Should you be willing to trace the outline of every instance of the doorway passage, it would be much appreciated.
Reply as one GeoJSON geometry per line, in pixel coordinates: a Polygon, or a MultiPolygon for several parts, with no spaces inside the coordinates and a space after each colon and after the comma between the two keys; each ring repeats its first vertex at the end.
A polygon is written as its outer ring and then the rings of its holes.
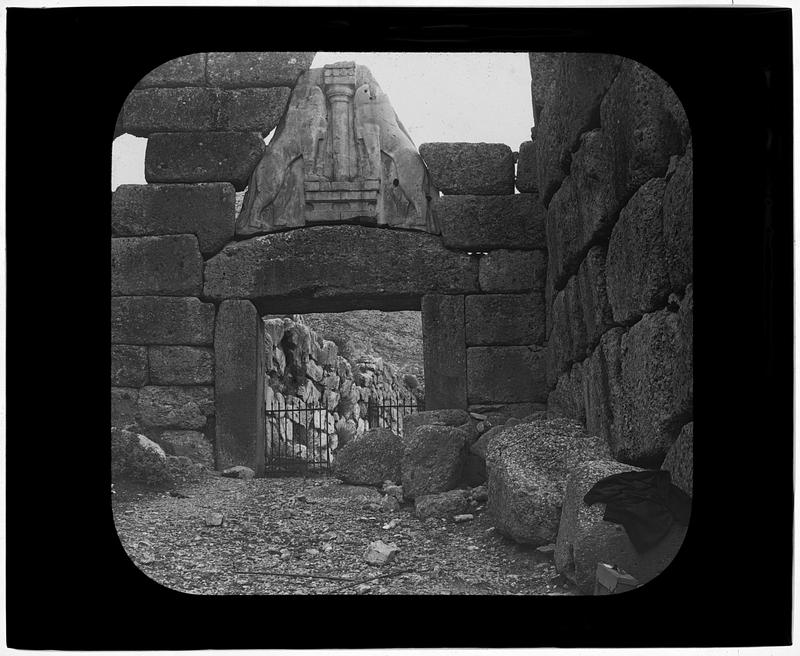
{"type": "Polygon", "coordinates": [[[402,436],[404,417],[424,409],[424,382],[422,362],[422,327],[420,311],[385,312],[374,310],[358,310],[347,312],[298,315],[269,315],[262,317],[264,328],[264,476],[330,476],[339,450],[372,428],[386,428],[402,436]]]}

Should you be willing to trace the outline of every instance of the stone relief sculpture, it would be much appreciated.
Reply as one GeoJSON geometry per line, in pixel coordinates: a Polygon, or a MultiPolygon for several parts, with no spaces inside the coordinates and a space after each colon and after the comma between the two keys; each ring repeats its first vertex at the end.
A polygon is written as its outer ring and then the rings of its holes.
{"type": "Polygon", "coordinates": [[[431,204],[438,195],[415,145],[397,116],[389,101],[366,67],[350,62],[342,62],[307,71],[300,79],[291,96],[288,109],[274,137],[252,175],[236,225],[236,233],[242,236],[265,233],[306,225],[350,222],[390,226],[439,233],[431,204]]]}

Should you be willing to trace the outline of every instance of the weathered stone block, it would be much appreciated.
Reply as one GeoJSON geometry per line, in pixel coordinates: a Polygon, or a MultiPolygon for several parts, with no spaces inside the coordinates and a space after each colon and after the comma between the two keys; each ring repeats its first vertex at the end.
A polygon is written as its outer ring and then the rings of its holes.
{"type": "Polygon", "coordinates": [[[572,333],[565,289],[556,294],[553,300],[551,315],[552,319],[552,328],[546,346],[546,376],[548,389],[552,389],[560,375],[567,371],[572,360],[573,349],[572,344],[572,333]]]}
{"type": "Polygon", "coordinates": [[[631,323],[643,314],[663,305],[669,293],[669,280],[662,233],[662,208],[666,181],[660,177],[649,181],[638,190],[621,212],[610,238],[606,265],[607,291],[615,322],[631,323]]]}
{"type": "Polygon", "coordinates": [[[173,59],[159,66],[143,77],[136,87],[176,87],[203,86],[205,82],[205,53],[197,53],[173,59]]]}
{"type": "Polygon", "coordinates": [[[470,501],[468,492],[464,490],[450,490],[450,491],[420,496],[415,501],[415,513],[417,517],[422,520],[432,517],[445,518],[452,519],[453,516],[468,512],[470,508],[470,501]]]}
{"type": "Polygon", "coordinates": [[[483,403],[546,402],[544,349],[537,346],[495,346],[493,347],[471,347],[467,349],[467,386],[469,403],[483,403]]]}
{"type": "Polygon", "coordinates": [[[346,483],[357,485],[381,485],[385,480],[397,481],[401,479],[402,439],[387,428],[376,428],[367,431],[349,442],[337,451],[334,463],[334,476],[346,483]]]}
{"type": "Polygon", "coordinates": [[[134,90],[127,98],[123,107],[123,131],[134,136],[145,137],[157,132],[180,132],[195,131],[199,132],[219,129],[219,92],[215,89],[199,87],[188,87],[184,88],[154,88],[134,90]]]}
{"type": "Polygon", "coordinates": [[[455,253],[444,248],[439,237],[419,232],[377,229],[360,226],[339,225],[335,226],[320,226],[259,237],[227,246],[221,253],[205,262],[205,295],[213,299],[306,296],[313,290],[314,299],[343,299],[360,300],[377,296],[416,297],[431,293],[463,294],[477,291],[477,265],[468,255],[455,253]]]}
{"type": "Polygon", "coordinates": [[[424,369],[426,373],[425,388],[425,405],[428,410],[435,410],[443,408],[464,408],[467,402],[466,345],[464,330],[464,296],[458,295],[427,294],[423,297],[421,305],[422,317],[424,369]]]}
{"type": "Polygon", "coordinates": [[[184,430],[177,431],[165,431],[159,436],[158,440],[168,453],[178,456],[189,457],[193,462],[202,464],[210,469],[214,469],[214,462],[213,445],[201,432],[184,430]]]}
{"type": "Polygon", "coordinates": [[[287,87],[276,87],[274,88],[255,88],[225,91],[220,93],[219,104],[219,129],[235,131],[246,131],[259,132],[263,137],[267,135],[277,126],[287,109],[291,90],[287,87]]]}
{"type": "Polygon", "coordinates": [[[669,471],[671,475],[672,483],[691,496],[693,495],[693,422],[688,422],[682,429],[676,441],[670,448],[662,465],[662,469],[669,471]]]}
{"type": "Polygon", "coordinates": [[[678,160],[676,168],[666,186],[663,207],[663,230],[665,254],[670,284],[673,291],[678,291],[693,280],[693,150],[690,142],[683,157],[678,160]]]}
{"type": "Polygon", "coordinates": [[[569,473],[583,461],[608,457],[608,447],[601,438],[586,435],[580,425],[573,421],[559,418],[524,423],[505,429],[489,443],[487,458],[489,499],[488,510],[498,531],[518,542],[541,546],[555,541],[560,521],[563,499],[569,473]]]}
{"type": "Polygon", "coordinates": [[[149,348],[149,360],[150,382],[155,385],[197,385],[214,383],[214,351],[209,348],[185,346],[155,346],[149,348]]]}
{"type": "Polygon", "coordinates": [[[599,435],[611,443],[613,439],[615,414],[619,409],[622,396],[621,385],[621,340],[625,331],[621,328],[613,328],[603,334],[597,346],[583,365],[584,380],[587,388],[586,405],[586,428],[588,433],[599,435]]]}
{"type": "Polygon", "coordinates": [[[258,162],[265,148],[264,140],[258,132],[162,132],[149,135],[145,157],[145,179],[151,183],[231,182],[237,191],[245,190],[250,174],[258,162]]]}
{"type": "Polygon", "coordinates": [[[635,577],[640,583],[644,584],[656,577],[671,563],[681,546],[686,533],[686,527],[676,524],[663,540],[652,548],[642,553],[637,552],[622,525],[603,521],[606,504],[598,503],[590,506],[583,502],[584,497],[595,483],[608,476],[627,471],[638,471],[638,468],[605,459],[585,462],[577,466],[568,478],[558,531],[554,557],[557,570],[576,585],[583,594],[593,594],[597,562],[613,563],[635,577]]]}
{"type": "Polygon", "coordinates": [[[683,118],[675,114],[675,96],[664,80],[647,67],[631,59],[623,59],[619,69],[619,73],[603,99],[600,110],[603,131],[607,134],[612,153],[612,167],[615,192],[619,203],[625,203],[635,190],[652,178],[665,176],[671,155],[683,153],[685,147],[683,118]]]}
{"type": "Polygon", "coordinates": [[[439,198],[434,205],[436,216],[440,226],[444,243],[447,247],[471,251],[482,251],[499,248],[516,249],[546,249],[544,208],[535,194],[517,194],[504,196],[484,196],[468,195],[446,196],[439,198]]]}
{"type": "Polygon", "coordinates": [[[419,151],[428,168],[434,184],[443,194],[514,194],[514,164],[512,150],[507,144],[491,143],[461,143],[427,143],[420,146],[419,151]]]}
{"type": "Polygon", "coordinates": [[[260,474],[264,471],[265,446],[264,404],[264,344],[263,323],[254,305],[246,300],[226,300],[220,304],[216,324],[214,346],[215,360],[216,448],[216,461],[219,468],[241,465],[250,467],[260,474]]]}
{"type": "Polygon", "coordinates": [[[487,415],[487,421],[493,426],[504,424],[508,418],[525,418],[533,413],[546,410],[546,405],[543,403],[501,403],[479,404],[471,404],[467,407],[469,411],[487,415]]]}
{"type": "Polygon", "coordinates": [[[134,295],[192,296],[202,294],[202,273],[203,261],[199,250],[197,238],[193,235],[172,235],[167,236],[111,238],[111,292],[113,296],[134,295]]]}
{"type": "Polygon", "coordinates": [[[470,295],[465,298],[465,324],[466,344],[471,345],[513,345],[542,344],[544,340],[544,299],[541,291],[528,294],[500,294],[470,295]]]}
{"type": "Polygon", "coordinates": [[[235,191],[232,185],[225,183],[206,183],[189,185],[120,185],[112,195],[112,228],[118,236],[135,236],[177,234],[196,234],[200,250],[204,254],[214,253],[233,238],[235,218],[235,191]]]}
{"type": "Polygon", "coordinates": [[[644,467],[659,467],[682,427],[691,417],[693,406],[693,296],[690,284],[677,312],[666,309],[646,315],[629,329],[621,341],[621,397],[615,420],[611,446],[615,459],[644,467]]]}
{"type": "Polygon", "coordinates": [[[146,384],[148,379],[148,364],[147,349],[143,346],[121,345],[111,345],[111,384],[116,386],[129,387],[140,387],[146,384]]]}
{"type": "Polygon", "coordinates": [[[426,425],[449,426],[460,427],[469,422],[470,418],[466,410],[458,408],[443,408],[445,409],[427,410],[405,416],[403,422],[403,436],[410,436],[415,430],[421,426],[426,425]]]}
{"type": "Polygon", "coordinates": [[[207,77],[209,85],[227,88],[260,87],[277,87],[284,86],[293,87],[299,76],[309,68],[316,53],[312,52],[209,52],[207,62],[207,77]]]}
{"type": "Polygon", "coordinates": [[[143,427],[166,427],[186,429],[200,429],[206,425],[207,417],[214,414],[214,387],[145,386],[139,392],[137,411],[137,420],[143,427]]]}
{"type": "Polygon", "coordinates": [[[582,318],[587,340],[590,346],[596,344],[602,335],[614,325],[612,310],[608,298],[606,276],[606,247],[597,245],[591,248],[579,268],[576,278],[577,292],[581,307],[582,318]]]}
{"type": "Polygon", "coordinates": [[[558,72],[559,60],[563,53],[529,53],[529,59],[531,75],[531,90],[534,113],[534,123],[539,126],[541,113],[553,90],[553,86],[558,72]]]}
{"type": "Polygon", "coordinates": [[[467,434],[459,428],[449,426],[423,425],[408,435],[404,435],[402,441],[403,451],[401,467],[402,471],[402,484],[405,496],[411,498],[443,492],[455,488],[459,483],[467,450],[467,434]]]}
{"type": "Polygon", "coordinates": [[[535,141],[539,188],[543,201],[547,204],[568,171],[571,154],[578,142],[581,133],[596,127],[598,110],[603,96],[616,76],[622,57],[591,53],[566,53],[559,57],[554,83],[556,92],[549,94],[548,101],[541,111],[541,120],[537,122],[537,136],[535,141]]]}
{"type": "Polygon", "coordinates": [[[116,387],[111,387],[111,426],[124,426],[136,423],[136,418],[139,393],[139,389],[134,388],[116,387]]]}
{"type": "Polygon", "coordinates": [[[518,191],[525,193],[536,193],[538,189],[536,177],[536,153],[533,141],[527,141],[520,144],[517,164],[515,184],[518,191]]]}
{"type": "Polygon", "coordinates": [[[520,292],[532,290],[542,291],[544,287],[547,263],[546,251],[537,250],[529,251],[495,250],[480,258],[479,275],[479,282],[482,292],[520,292]]]}
{"type": "Polygon", "coordinates": [[[555,388],[548,396],[547,405],[548,413],[573,419],[581,423],[585,423],[588,390],[586,381],[584,377],[584,368],[582,363],[577,363],[572,365],[569,371],[559,377],[555,388]]]}
{"type": "Polygon", "coordinates": [[[203,303],[197,298],[185,298],[142,296],[138,297],[116,297],[111,299],[111,342],[117,344],[169,344],[204,345],[213,343],[214,325],[214,305],[210,303],[203,303]]]}
{"type": "Polygon", "coordinates": [[[567,278],[575,273],[590,245],[608,236],[616,219],[619,206],[614,191],[612,176],[612,154],[606,134],[598,129],[581,135],[580,146],[573,156],[570,172],[552,198],[548,207],[546,219],[548,250],[553,285],[557,289],[563,288],[567,278]]]}

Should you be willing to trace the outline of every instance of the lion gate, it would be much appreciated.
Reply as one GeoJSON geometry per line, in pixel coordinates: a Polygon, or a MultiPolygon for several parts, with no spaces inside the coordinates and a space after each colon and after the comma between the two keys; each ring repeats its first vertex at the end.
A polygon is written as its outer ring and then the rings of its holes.
{"type": "Polygon", "coordinates": [[[125,102],[116,131],[148,138],[145,166],[146,185],[122,185],[114,193],[112,209],[112,424],[134,424],[153,439],[201,452],[211,466],[247,465],[264,474],[264,315],[363,309],[422,310],[426,408],[541,408],[546,399],[544,284],[547,265],[543,208],[534,192],[516,194],[512,149],[500,144],[426,144],[418,151],[370,71],[349,61],[309,70],[314,53],[203,53],[172,60],[144,77],[125,102]],[[246,189],[242,210],[236,215],[235,192],[246,189]],[[278,126],[267,147],[263,137],[278,126]]]}

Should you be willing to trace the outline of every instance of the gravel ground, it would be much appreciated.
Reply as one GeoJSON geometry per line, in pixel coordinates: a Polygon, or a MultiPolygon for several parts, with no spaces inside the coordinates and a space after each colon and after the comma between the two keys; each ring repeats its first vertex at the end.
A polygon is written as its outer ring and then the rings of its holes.
{"type": "Polygon", "coordinates": [[[345,485],[334,479],[281,478],[242,480],[214,476],[171,492],[156,492],[118,484],[112,499],[117,530],[127,554],[150,578],[172,589],[197,594],[466,594],[569,595],[577,592],[556,573],[550,554],[517,544],[498,535],[481,505],[474,510],[474,520],[461,523],[440,519],[418,520],[413,513],[413,504],[407,503],[394,512],[379,507],[380,493],[372,488],[345,485]],[[380,566],[369,565],[363,556],[370,542],[380,540],[400,547],[393,561],[380,566]]]}

